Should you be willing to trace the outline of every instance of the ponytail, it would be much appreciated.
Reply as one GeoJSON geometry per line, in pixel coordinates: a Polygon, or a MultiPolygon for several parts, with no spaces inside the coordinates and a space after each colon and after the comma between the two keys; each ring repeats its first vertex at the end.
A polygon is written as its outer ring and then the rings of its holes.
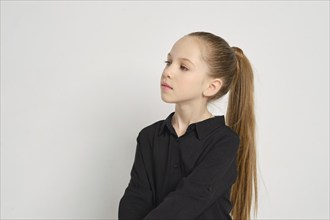
{"type": "Polygon", "coordinates": [[[246,56],[244,55],[242,50],[236,47],[232,47],[235,53],[237,62],[237,70],[230,87],[229,97],[226,118],[226,124],[240,136],[240,144],[237,155],[237,165],[238,175],[235,183],[233,184],[230,197],[233,205],[232,214],[233,219],[240,219],[249,220],[252,201],[254,198],[254,216],[256,215],[258,207],[257,178],[256,159],[255,127],[254,100],[254,94],[253,71],[250,63],[246,56]]]}

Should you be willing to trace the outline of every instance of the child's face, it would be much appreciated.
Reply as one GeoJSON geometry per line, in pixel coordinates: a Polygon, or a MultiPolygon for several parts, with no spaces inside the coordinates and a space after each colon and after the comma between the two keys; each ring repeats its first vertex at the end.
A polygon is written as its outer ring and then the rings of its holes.
{"type": "Polygon", "coordinates": [[[207,83],[210,78],[207,74],[209,70],[207,65],[202,58],[202,50],[203,48],[200,41],[193,37],[183,37],[176,42],[168,55],[167,64],[163,71],[161,78],[161,97],[164,102],[173,103],[181,103],[189,101],[202,100],[203,98],[203,92],[207,87],[207,83]],[[162,85],[165,83],[168,84],[171,88],[162,85]]]}

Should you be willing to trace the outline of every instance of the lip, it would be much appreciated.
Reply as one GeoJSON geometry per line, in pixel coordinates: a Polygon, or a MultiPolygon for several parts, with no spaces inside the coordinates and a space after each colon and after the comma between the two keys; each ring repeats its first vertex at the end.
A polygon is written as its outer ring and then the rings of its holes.
{"type": "Polygon", "coordinates": [[[162,83],[161,86],[164,87],[171,89],[173,89],[171,86],[166,83],[162,83]]]}

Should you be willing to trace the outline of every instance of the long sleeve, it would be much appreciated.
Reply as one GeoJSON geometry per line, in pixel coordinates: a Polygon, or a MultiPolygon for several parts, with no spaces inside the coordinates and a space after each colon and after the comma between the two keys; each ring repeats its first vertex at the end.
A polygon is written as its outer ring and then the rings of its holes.
{"type": "Polygon", "coordinates": [[[120,201],[119,205],[118,216],[119,220],[140,220],[148,214],[153,208],[152,195],[152,191],[149,183],[142,151],[139,136],[137,138],[137,143],[134,162],[131,171],[130,175],[131,177],[128,186],[125,190],[124,194],[120,201]]]}
{"type": "Polygon", "coordinates": [[[239,137],[231,135],[224,138],[206,154],[204,158],[187,177],[185,177],[180,181],[175,190],[168,194],[162,202],[146,216],[143,220],[175,219],[194,219],[196,218],[211,205],[235,182],[237,174],[236,169],[236,155],[239,145],[239,137]]]}

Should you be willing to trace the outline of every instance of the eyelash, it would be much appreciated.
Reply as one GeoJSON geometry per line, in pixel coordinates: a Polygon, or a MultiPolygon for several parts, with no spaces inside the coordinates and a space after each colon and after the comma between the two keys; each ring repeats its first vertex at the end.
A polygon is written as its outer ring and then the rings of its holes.
{"type": "Polygon", "coordinates": [[[169,61],[165,61],[166,65],[168,65],[172,62],[169,61]]]}
{"type": "MultiPolygon", "coordinates": [[[[184,71],[188,71],[189,69],[183,65],[180,65],[180,69],[184,71]]],[[[165,61],[165,62],[168,67],[171,63],[171,61],[165,61]]]]}

